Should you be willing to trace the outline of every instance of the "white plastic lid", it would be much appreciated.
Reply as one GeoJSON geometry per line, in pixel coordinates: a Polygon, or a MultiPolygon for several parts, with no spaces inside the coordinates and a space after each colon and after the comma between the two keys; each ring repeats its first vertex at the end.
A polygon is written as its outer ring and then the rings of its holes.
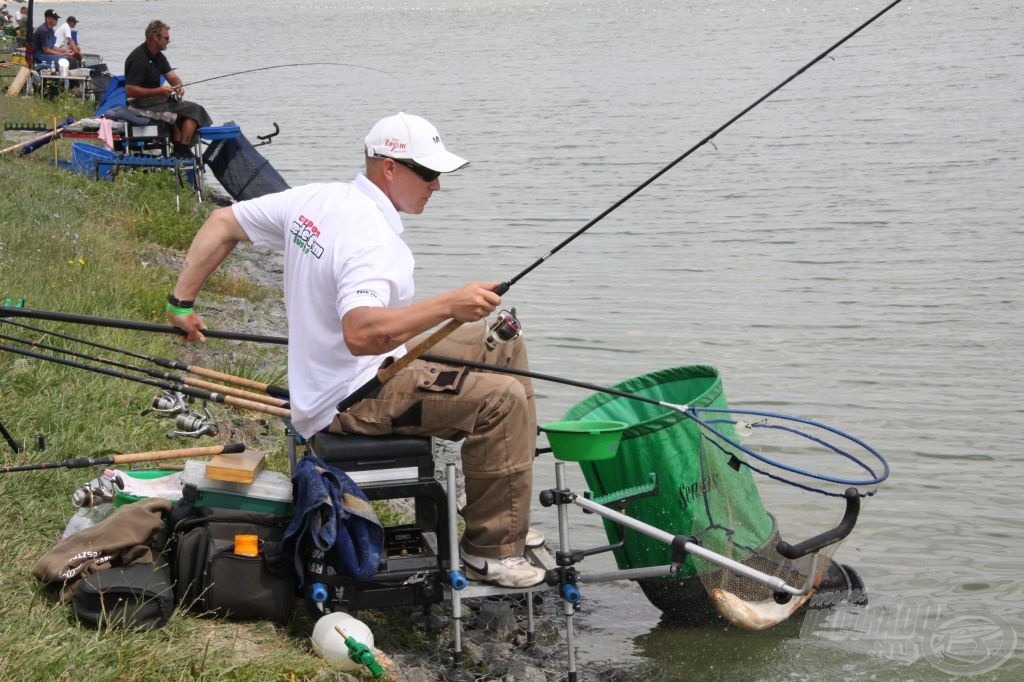
{"type": "Polygon", "coordinates": [[[207,461],[191,460],[186,461],[181,477],[182,484],[191,484],[200,490],[224,492],[242,496],[275,501],[292,502],[292,483],[288,476],[280,472],[265,470],[261,470],[252,484],[245,484],[209,479],[205,476],[207,461]]]}

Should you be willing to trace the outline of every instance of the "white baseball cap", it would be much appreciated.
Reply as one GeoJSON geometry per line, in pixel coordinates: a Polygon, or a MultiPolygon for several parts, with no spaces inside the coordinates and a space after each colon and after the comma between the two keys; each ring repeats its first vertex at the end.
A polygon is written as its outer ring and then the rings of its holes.
{"type": "Polygon", "coordinates": [[[442,173],[452,172],[468,164],[468,160],[447,151],[436,128],[423,117],[401,113],[384,118],[376,123],[365,138],[366,153],[370,156],[400,159],[409,159],[426,168],[442,173]]]}

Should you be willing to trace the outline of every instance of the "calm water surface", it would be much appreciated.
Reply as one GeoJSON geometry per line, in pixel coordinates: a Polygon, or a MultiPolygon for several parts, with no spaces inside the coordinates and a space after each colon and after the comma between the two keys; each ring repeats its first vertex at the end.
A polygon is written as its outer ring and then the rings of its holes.
{"type": "MultiPolygon", "coordinates": [[[[1020,2],[906,1],[648,188],[516,285],[505,297],[524,321],[536,370],[604,385],[675,364],[712,364],[721,370],[731,404],[813,417],[861,437],[889,456],[894,472],[836,557],[859,568],[877,604],[940,604],[947,614],[973,612],[1007,621],[1024,638],[1022,470],[1022,306],[1024,197],[1024,7],[1020,2]]],[[[424,215],[407,220],[408,238],[418,256],[420,294],[429,295],[472,279],[496,281],[510,278],[882,7],[883,2],[694,1],[208,2],[164,1],[53,5],[80,18],[81,42],[118,72],[151,17],[173,26],[169,58],[186,83],[246,69],[299,62],[338,62],[354,65],[281,68],[216,80],[189,89],[219,122],[235,119],[251,140],[278,123],[283,133],[262,151],[291,184],[352,177],[359,168],[362,136],[374,120],[398,110],[422,114],[438,125],[450,147],[473,163],[446,179],[424,215]]],[[[948,676],[912,651],[874,656],[801,638],[799,621],[759,634],[714,629],[686,630],[663,623],[639,590],[629,583],[586,587],[578,640],[583,664],[611,661],[655,679],[944,679],[948,676]]],[[[587,394],[558,384],[541,385],[541,421],[555,420],[587,394]]],[[[577,544],[604,542],[596,520],[573,518],[577,544]]],[[[1024,673],[1020,652],[986,677],[1014,681],[1024,673]]],[[[537,466],[538,486],[554,483],[550,458],[537,466]]],[[[919,642],[935,620],[920,618],[911,629],[919,642]]],[[[554,519],[540,510],[536,523],[555,536],[554,519]]],[[[780,517],[799,511],[779,502],[780,517]]]]}

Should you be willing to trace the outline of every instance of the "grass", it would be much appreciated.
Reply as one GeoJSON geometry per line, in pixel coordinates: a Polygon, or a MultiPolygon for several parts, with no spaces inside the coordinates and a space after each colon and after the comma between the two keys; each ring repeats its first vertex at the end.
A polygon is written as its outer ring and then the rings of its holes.
{"type": "MultiPolygon", "coordinates": [[[[296,680],[335,679],[329,667],[308,648],[309,622],[282,629],[266,623],[235,623],[196,617],[178,610],[165,628],[151,632],[96,630],[77,623],[66,606],[54,605],[47,590],[30,575],[32,564],[55,544],[72,511],[69,494],[95,475],[88,468],[0,474],[0,514],[4,560],[0,565],[0,670],[20,670],[26,679],[195,680],[296,680]]],[[[0,158],[0,300],[24,298],[28,308],[162,323],[164,298],[177,275],[173,266],[212,206],[186,191],[176,212],[173,176],[164,172],[119,174],[112,182],[92,180],[52,166],[53,144],[22,158],[7,153],[0,158]]],[[[166,438],[171,421],[141,414],[159,391],[152,387],[4,352],[0,354],[0,422],[28,448],[18,455],[0,440],[0,465],[61,461],[76,457],[219,444],[226,438],[204,438],[184,444],[166,438]]],[[[172,358],[283,385],[284,349],[213,340],[201,349],[166,335],[18,318],[19,322],[151,356],[172,358]]],[[[283,428],[274,420],[216,405],[209,407],[217,420],[251,439],[268,454],[268,468],[287,472],[283,428]]],[[[204,303],[242,298],[247,306],[280,305],[275,293],[227,270],[214,278],[203,293],[204,303]]],[[[1,97],[4,122],[60,116],[72,103],[1,97]]],[[[65,341],[0,322],[0,333],[64,347],[65,341]]],[[[74,350],[136,364],[143,362],[81,347],[74,350]]],[[[69,143],[62,140],[57,148],[58,158],[67,158],[69,143]]]]}

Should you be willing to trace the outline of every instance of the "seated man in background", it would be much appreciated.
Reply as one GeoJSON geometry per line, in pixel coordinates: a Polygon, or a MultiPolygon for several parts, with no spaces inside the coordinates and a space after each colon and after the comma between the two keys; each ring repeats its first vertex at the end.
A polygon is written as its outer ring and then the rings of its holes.
{"type": "Polygon", "coordinates": [[[163,52],[170,41],[169,26],[159,20],[153,20],[146,26],[145,41],[131,52],[125,62],[125,91],[128,104],[134,108],[158,112],[170,112],[176,115],[172,136],[174,156],[192,157],[192,147],[198,142],[197,128],[212,125],[212,119],[201,105],[182,99],[185,89],[182,80],[172,69],[163,52]],[[167,83],[161,83],[162,77],[167,83]]]}
{"type": "Polygon", "coordinates": [[[69,16],[64,23],[58,26],[54,32],[54,47],[57,49],[66,49],[69,54],[69,59],[71,63],[71,68],[77,68],[81,66],[82,52],[75,38],[77,19],[73,16],[69,16]]]}
{"type": "Polygon", "coordinates": [[[52,9],[47,9],[44,14],[44,22],[37,27],[33,33],[32,39],[33,65],[56,69],[58,60],[63,57],[70,60],[72,56],[70,51],[66,48],[59,48],[53,47],[54,39],[54,28],[60,16],[52,9]]]}

